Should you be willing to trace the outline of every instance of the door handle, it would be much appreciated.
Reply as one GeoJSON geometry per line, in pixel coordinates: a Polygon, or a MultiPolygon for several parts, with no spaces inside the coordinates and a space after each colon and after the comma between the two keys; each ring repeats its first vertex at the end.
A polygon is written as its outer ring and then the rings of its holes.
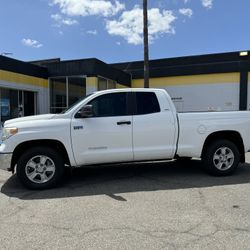
{"type": "Polygon", "coordinates": [[[124,124],[128,125],[131,125],[131,121],[119,121],[118,120],[117,125],[126,125],[124,124]]]}

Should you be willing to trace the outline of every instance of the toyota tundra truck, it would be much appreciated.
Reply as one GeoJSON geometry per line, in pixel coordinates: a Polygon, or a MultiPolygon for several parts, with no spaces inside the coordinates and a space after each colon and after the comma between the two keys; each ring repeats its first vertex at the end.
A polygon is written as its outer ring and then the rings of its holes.
{"type": "Polygon", "coordinates": [[[51,114],[32,116],[9,120],[4,123],[0,148],[0,154],[11,154],[10,171],[15,172],[23,185],[31,189],[44,189],[53,187],[61,182],[66,168],[72,168],[89,165],[147,161],[167,160],[184,157],[193,158],[200,158],[208,171],[214,175],[224,176],[232,173],[240,163],[245,161],[245,152],[250,151],[250,111],[177,113],[174,104],[166,91],[161,89],[138,89],[116,89],[96,92],[84,98],[71,107],[60,114],[51,114]]]}

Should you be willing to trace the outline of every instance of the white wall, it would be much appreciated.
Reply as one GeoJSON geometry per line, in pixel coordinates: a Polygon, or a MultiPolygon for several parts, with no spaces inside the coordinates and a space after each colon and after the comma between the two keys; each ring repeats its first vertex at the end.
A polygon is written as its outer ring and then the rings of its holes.
{"type": "Polygon", "coordinates": [[[168,92],[173,100],[177,109],[177,111],[181,112],[196,111],[204,111],[211,110],[222,111],[239,110],[239,83],[219,83],[217,84],[204,84],[186,85],[168,86],[164,87],[168,92]]]}

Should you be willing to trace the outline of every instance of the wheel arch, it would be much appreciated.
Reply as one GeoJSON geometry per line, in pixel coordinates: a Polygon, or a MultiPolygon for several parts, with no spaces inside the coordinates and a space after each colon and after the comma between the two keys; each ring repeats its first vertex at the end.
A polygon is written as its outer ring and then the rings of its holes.
{"type": "Polygon", "coordinates": [[[245,153],[243,140],[241,135],[239,132],[232,130],[228,130],[224,131],[218,131],[210,134],[206,139],[203,146],[201,157],[202,158],[208,146],[213,142],[217,140],[221,140],[222,139],[227,140],[232,142],[236,145],[239,150],[240,154],[240,162],[245,162],[245,153]]]}
{"type": "Polygon", "coordinates": [[[11,161],[11,164],[10,169],[13,173],[18,160],[22,154],[24,152],[30,148],[41,146],[52,148],[58,151],[63,157],[64,163],[70,165],[70,162],[67,150],[66,149],[62,142],[55,140],[43,139],[45,140],[33,140],[24,142],[20,144],[14,149],[11,161]]]}

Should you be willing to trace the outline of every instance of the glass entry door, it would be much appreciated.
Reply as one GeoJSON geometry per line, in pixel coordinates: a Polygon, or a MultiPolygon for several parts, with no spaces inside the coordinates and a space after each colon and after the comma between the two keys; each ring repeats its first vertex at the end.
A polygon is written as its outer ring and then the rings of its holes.
{"type": "Polygon", "coordinates": [[[25,116],[35,115],[36,114],[36,110],[35,93],[33,92],[27,91],[23,91],[24,98],[23,99],[24,115],[25,116]]]}
{"type": "Polygon", "coordinates": [[[19,90],[5,89],[7,88],[0,88],[0,113],[1,123],[5,122],[7,120],[15,118],[24,116],[35,115],[36,113],[36,94],[35,92],[19,90]]]}

